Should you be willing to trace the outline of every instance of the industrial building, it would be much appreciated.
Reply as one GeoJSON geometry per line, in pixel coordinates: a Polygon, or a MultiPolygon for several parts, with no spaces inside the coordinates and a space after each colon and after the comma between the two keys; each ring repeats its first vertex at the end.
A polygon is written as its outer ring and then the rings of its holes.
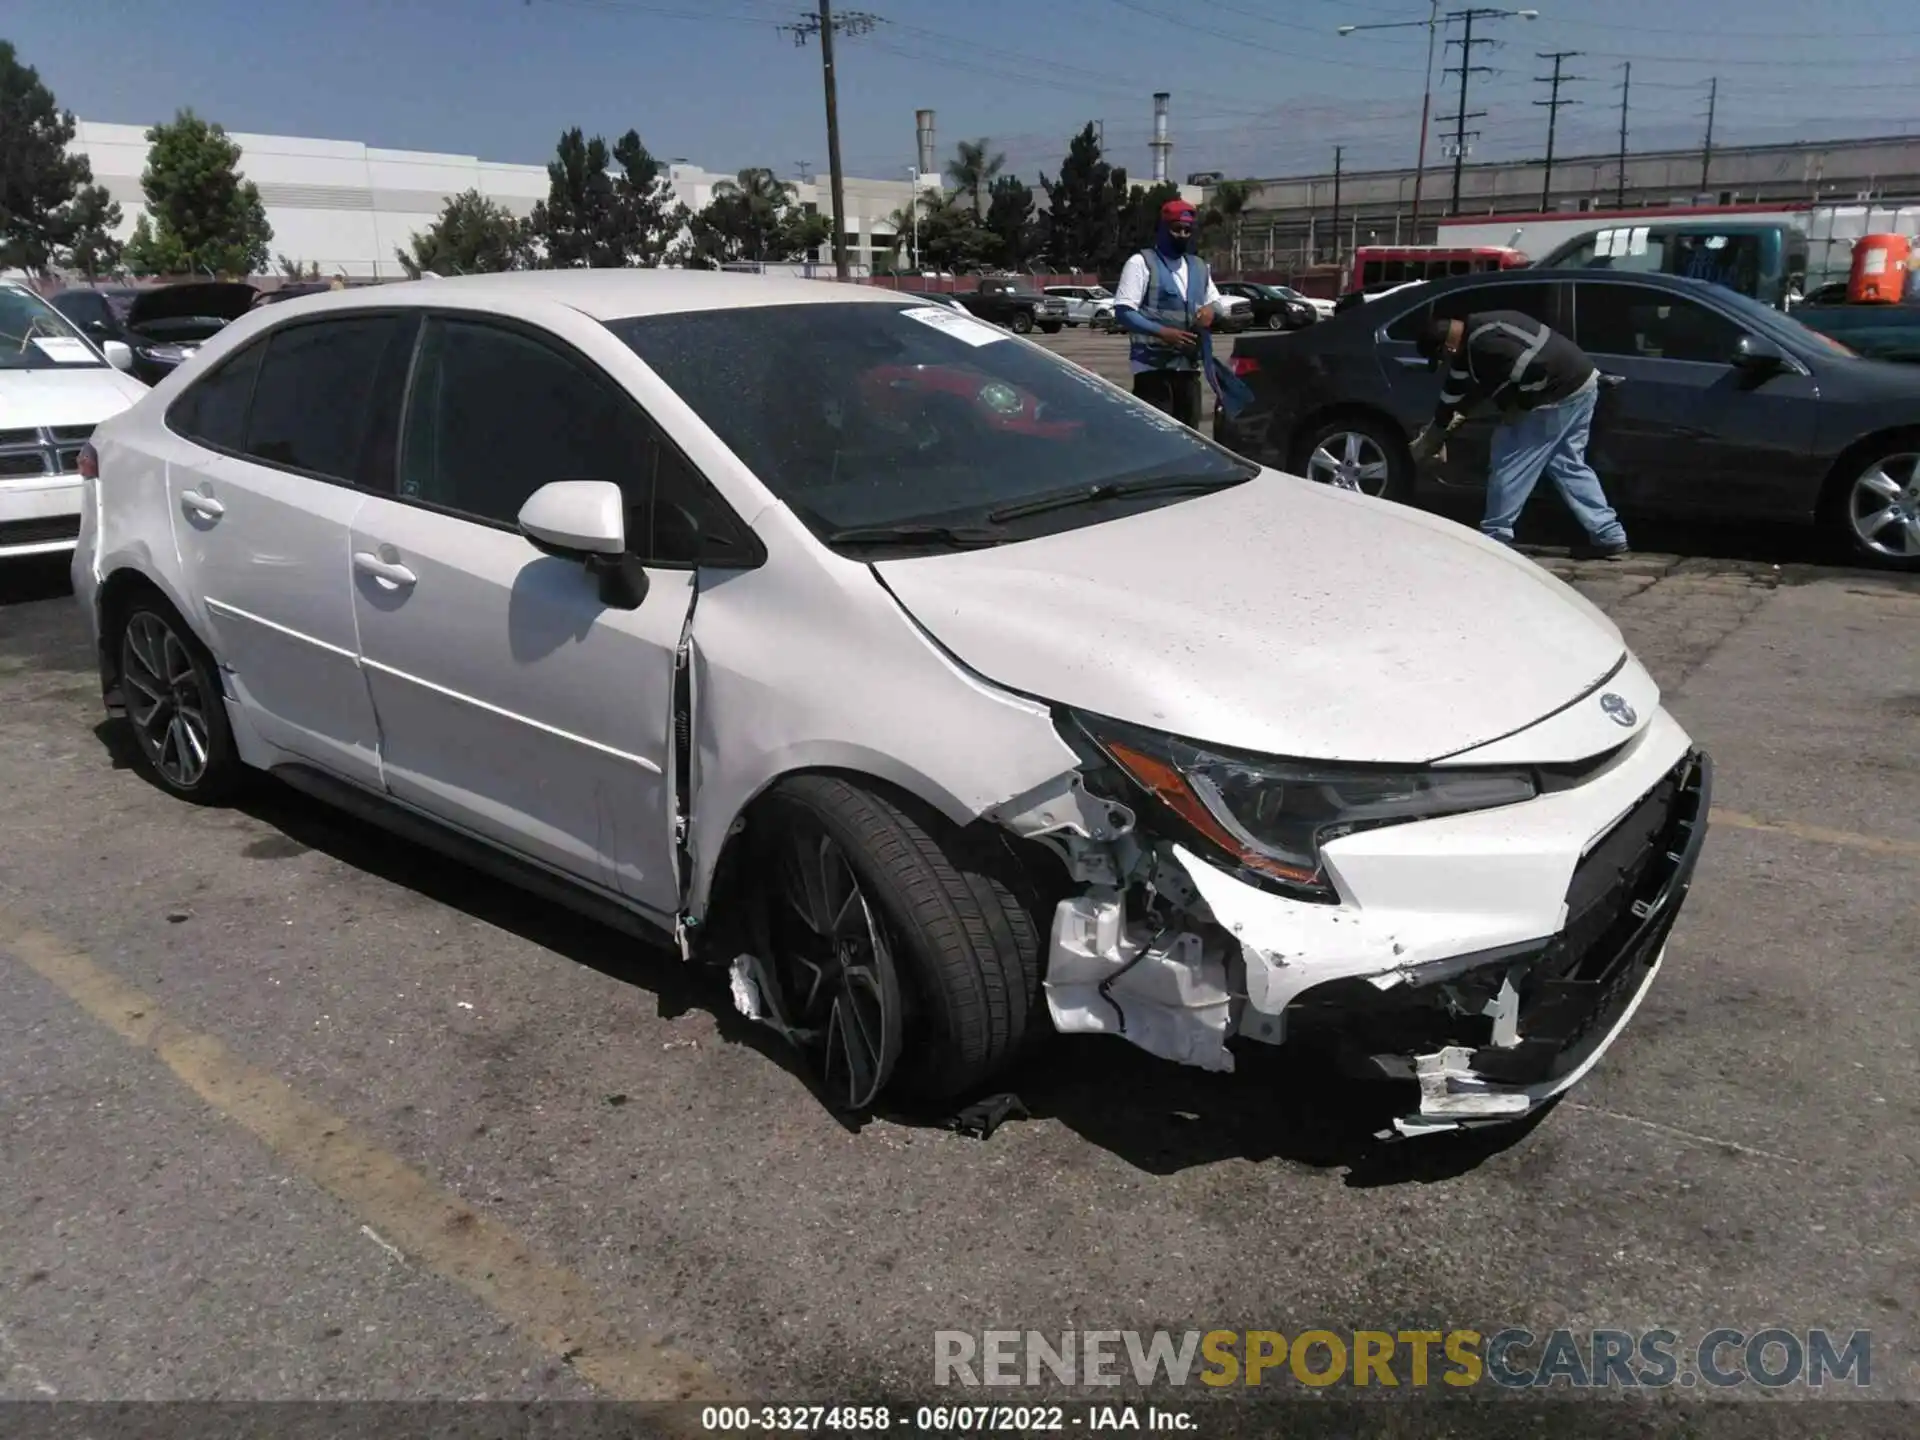
{"type": "MultiPolygon", "coordinates": [[[[523,218],[549,193],[546,166],[485,161],[473,156],[377,148],[360,142],[232,132],[230,138],[241,147],[240,171],[258,187],[273,233],[272,254],[353,279],[393,279],[403,275],[395,251],[407,249],[412,234],[429,228],[449,197],[472,188],[523,218]]],[[[907,207],[915,188],[939,184],[938,168],[921,165],[922,176],[903,163],[900,179],[844,178],[849,256],[860,274],[893,245],[893,216],[907,207]]],[[[122,207],[121,239],[129,235],[146,206],[140,181],[148,153],[145,126],[79,120],[71,150],[87,155],[96,179],[122,207]]],[[[711,201],[715,184],[733,177],[675,159],[668,171],[680,202],[697,211],[711,201]]],[[[831,202],[826,176],[796,182],[796,202],[830,214],[831,202]]],[[[928,155],[934,142],[932,112],[923,112],[921,150],[928,155]]],[[[831,263],[830,245],[817,258],[831,263]]]]}
{"type": "MultiPolygon", "coordinates": [[[[1540,159],[1462,165],[1458,209],[1461,217],[1645,207],[1874,201],[1920,196],[1920,135],[1716,148],[1708,158],[1699,148],[1627,154],[1585,154],[1554,159],[1550,180],[1540,159]]],[[[1454,170],[1445,160],[1425,170],[1417,235],[1414,229],[1415,168],[1292,176],[1259,181],[1242,215],[1241,256],[1248,269],[1287,272],[1334,260],[1361,244],[1431,243],[1452,207],[1454,170]]]]}

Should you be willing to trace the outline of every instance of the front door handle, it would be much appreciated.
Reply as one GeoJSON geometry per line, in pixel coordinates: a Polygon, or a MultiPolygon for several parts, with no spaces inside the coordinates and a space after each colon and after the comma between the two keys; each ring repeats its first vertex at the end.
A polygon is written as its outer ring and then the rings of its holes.
{"type": "Polygon", "coordinates": [[[388,561],[371,552],[355,552],[351,558],[356,569],[386,583],[399,587],[412,587],[418,578],[409,568],[395,561],[388,561]]]}
{"type": "Polygon", "coordinates": [[[1417,356],[1397,355],[1393,357],[1398,364],[1408,368],[1425,370],[1429,368],[1429,362],[1425,357],[1417,356]]]}
{"type": "Polygon", "coordinates": [[[194,490],[188,489],[181,493],[181,505],[189,514],[215,521],[224,514],[224,505],[213,497],[201,494],[194,490]]]}

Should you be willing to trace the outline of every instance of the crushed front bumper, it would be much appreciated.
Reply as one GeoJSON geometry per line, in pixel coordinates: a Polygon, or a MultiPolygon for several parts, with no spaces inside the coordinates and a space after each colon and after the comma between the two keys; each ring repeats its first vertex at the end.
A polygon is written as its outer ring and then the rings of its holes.
{"type": "Polygon", "coordinates": [[[1699,859],[1710,805],[1711,763],[1662,709],[1602,770],[1574,786],[1518,806],[1356,834],[1328,848],[1345,899],[1336,906],[1290,900],[1244,883],[1178,845],[1165,845],[1149,885],[1156,901],[1143,911],[1135,888],[1100,877],[1056,911],[1046,990],[1057,1028],[1070,1032],[1118,1034],[1164,1059],[1230,1071],[1236,1043],[1307,1043],[1358,1076],[1403,1083],[1415,1098],[1394,1124],[1404,1134],[1519,1119],[1578,1082],[1620,1032],[1649,989],[1699,859]]]}

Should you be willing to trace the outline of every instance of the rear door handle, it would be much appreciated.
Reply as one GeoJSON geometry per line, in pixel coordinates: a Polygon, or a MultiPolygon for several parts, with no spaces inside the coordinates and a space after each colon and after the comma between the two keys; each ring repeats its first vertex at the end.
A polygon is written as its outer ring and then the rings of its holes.
{"type": "Polygon", "coordinates": [[[192,514],[209,519],[219,519],[224,513],[224,505],[213,497],[188,489],[181,493],[181,502],[183,509],[192,514]]]}
{"type": "Polygon", "coordinates": [[[1425,357],[1398,355],[1393,357],[1396,363],[1408,368],[1417,369],[1429,369],[1429,362],[1425,357]]]}
{"type": "Polygon", "coordinates": [[[400,587],[412,587],[418,578],[410,569],[400,563],[386,560],[371,552],[355,552],[352,557],[355,568],[386,583],[400,587]]]}

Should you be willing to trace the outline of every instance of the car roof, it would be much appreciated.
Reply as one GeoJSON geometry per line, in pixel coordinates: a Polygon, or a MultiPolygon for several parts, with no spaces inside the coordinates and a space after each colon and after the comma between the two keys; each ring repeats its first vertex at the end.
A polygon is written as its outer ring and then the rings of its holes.
{"type": "Polygon", "coordinates": [[[893,291],[851,284],[714,271],[649,269],[574,269],[522,271],[406,281],[301,297],[286,304],[310,315],[327,309],[431,305],[456,296],[462,305],[561,304],[601,321],[649,315],[821,303],[902,303],[893,291]]]}
{"type": "Polygon", "coordinates": [[[1705,280],[1653,271],[1617,271],[1605,267],[1581,266],[1546,268],[1530,266],[1450,276],[1426,281],[1402,282],[1409,290],[1416,286],[1423,286],[1429,294],[1440,294],[1507,283],[1531,283],[1541,281],[1626,281],[1685,294],[1704,293],[1724,288],[1705,280]]]}

